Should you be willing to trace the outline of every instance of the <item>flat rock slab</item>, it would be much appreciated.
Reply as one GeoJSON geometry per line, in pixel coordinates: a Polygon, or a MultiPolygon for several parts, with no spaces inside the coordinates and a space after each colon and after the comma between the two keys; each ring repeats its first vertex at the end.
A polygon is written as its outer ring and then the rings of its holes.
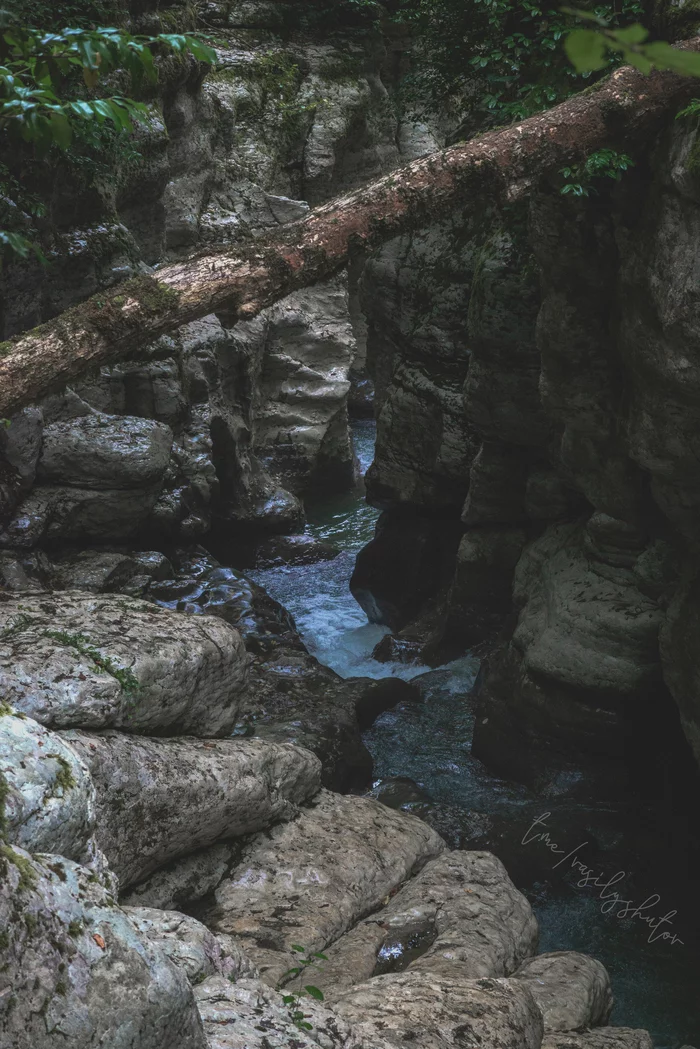
{"type": "Polygon", "coordinates": [[[31,852],[52,852],[86,864],[95,858],[94,836],[96,820],[96,796],[89,770],[77,753],[61,736],[48,730],[32,719],[0,706],[0,774],[4,779],[7,792],[4,802],[5,829],[7,840],[31,852]]]}
{"type": "Polygon", "coordinates": [[[4,845],[0,857],[0,928],[3,934],[0,944],[0,1044],[8,1049],[56,1049],[57,1045],[78,1049],[124,1049],[131,1046],[141,1049],[206,1049],[206,1041],[187,976],[141,934],[92,872],[59,856],[30,857],[28,853],[4,845]]]}
{"type": "Polygon", "coordinates": [[[526,963],[514,974],[513,979],[523,983],[529,988],[541,1011],[546,1032],[563,1032],[574,1031],[606,1024],[614,1005],[609,975],[603,964],[592,957],[574,952],[552,952],[537,956],[526,963]]]}
{"type": "Polygon", "coordinates": [[[230,734],[239,717],[249,661],[239,633],[216,617],[182,615],[127,596],[87,594],[77,590],[46,594],[25,594],[0,600],[0,695],[17,709],[50,728],[125,728],[131,732],[167,732],[205,736],[230,734]]]}
{"type": "Polygon", "coordinates": [[[580,1033],[546,1033],[540,1049],[653,1049],[653,1042],[647,1030],[616,1027],[604,1027],[596,1030],[580,1033]]]}
{"type": "Polygon", "coordinates": [[[234,933],[260,970],[263,979],[274,986],[294,962],[293,943],[312,950],[322,950],[377,907],[417,869],[444,850],[444,842],[431,828],[416,818],[389,809],[369,799],[338,795],[323,790],[309,807],[304,808],[294,820],[256,837],[246,846],[239,862],[217,888],[213,905],[204,909],[200,917],[213,930],[234,933]]]}
{"type": "Polygon", "coordinates": [[[259,831],[278,821],[295,817],[299,805],[315,794],[320,784],[320,761],[309,752],[289,744],[279,744],[253,739],[200,741],[195,739],[155,739],[112,732],[100,736],[72,730],[64,735],[90,768],[97,793],[97,839],[124,888],[141,880],[169,861],[220,841],[259,831]]]}
{"type": "Polygon", "coordinates": [[[503,979],[472,980],[455,964],[449,976],[445,971],[435,975],[417,971],[381,976],[353,988],[332,1004],[333,1008],[369,1046],[384,1043],[404,1049],[409,1044],[423,1049],[463,1049],[474,1046],[484,1049],[540,1049],[543,1031],[541,1015],[533,998],[525,987],[503,979]]]}
{"type": "Polygon", "coordinates": [[[455,964],[464,978],[507,976],[536,950],[538,935],[538,925],[527,900],[512,884],[502,863],[489,852],[454,852],[444,853],[431,861],[381,909],[367,918],[325,951],[328,958],[314,981],[332,1000],[353,985],[377,975],[409,968],[431,976],[439,972],[449,973],[455,964]]]}

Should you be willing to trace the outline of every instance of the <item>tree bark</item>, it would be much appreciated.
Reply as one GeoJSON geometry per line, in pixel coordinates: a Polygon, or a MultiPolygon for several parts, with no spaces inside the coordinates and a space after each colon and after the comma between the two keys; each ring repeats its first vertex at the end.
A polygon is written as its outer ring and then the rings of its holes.
{"type": "MultiPolygon", "coordinates": [[[[0,345],[0,416],[7,416],[62,386],[89,369],[123,360],[169,330],[213,312],[224,310],[229,318],[248,319],[294,290],[314,284],[343,269],[354,251],[369,252],[398,234],[426,225],[455,209],[482,208],[486,199],[502,205],[523,199],[545,177],[584,160],[590,153],[606,147],[632,153],[649,142],[661,127],[667,114],[699,89],[696,80],[658,71],[646,76],[626,66],[594,86],[546,112],[514,125],[419,159],[346,196],[335,199],[311,212],[307,218],[246,246],[204,254],[158,269],[153,277],[138,277],[97,295],[35,329],[0,345]]],[[[700,50],[700,40],[677,45],[700,50]]]]}

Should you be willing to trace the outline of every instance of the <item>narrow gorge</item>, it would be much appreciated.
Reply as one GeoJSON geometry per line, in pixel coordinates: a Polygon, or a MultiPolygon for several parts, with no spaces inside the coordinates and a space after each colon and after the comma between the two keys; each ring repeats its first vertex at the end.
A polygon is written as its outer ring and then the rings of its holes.
{"type": "MultiPolygon", "coordinates": [[[[13,414],[0,425],[0,1049],[689,1049],[700,1046],[700,904],[696,890],[700,843],[700,306],[700,104],[673,108],[621,171],[553,171],[508,204],[489,197],[355,256],[348,268],[241,321],[226,309],[188,323],[13,414]]],[[[473,100],[486,91],[474,72],[472,96],[420,95],[421,23],[402,20],[399,0],[74,0],[56,5],[32,0],[9,5],[28,26],[116,25],[134,34],[194,34],[215,51],[215,63],[184,53],[158,55],[156,80],[138,85],[144,111],[129,135],[101,129],[61,153],[19,147],[0,158],[2,225],[40,238],[41,252],[5,259],[0,274],[1,338],[10,339],[173,262],[284,232],[319,206],[490,127],[473,100]]],[[[628,8],[665,39],[690,40],[700,28],[695,0],[657,0],[628,8]]],[[[108,75],[109,92],[130,93],[120,69],[108,75]]]]}

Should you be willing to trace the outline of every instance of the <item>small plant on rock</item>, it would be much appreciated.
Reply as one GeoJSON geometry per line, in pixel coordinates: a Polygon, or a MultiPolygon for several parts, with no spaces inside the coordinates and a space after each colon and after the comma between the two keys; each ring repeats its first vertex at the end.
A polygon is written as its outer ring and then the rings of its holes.
{"type": "Polygon", "coordinates": [[[320,967],[320,964],[328,960],[326,955],[320,952],[315,952],[301,945],[292,945],[292,949],[298,956],[296,960],[298,964],[287,970],[282,976],[278,989],[283,990],[283,1002],[288,1007],[290,1019],[299,1030],[308,1031],[313,1029],[313,1025],[308,1021],[308,1017],[303,1008],[303,997],[309,997],[317,1001],[324,1001],[324,994],[318,987],[312,984],[303,984],[307,970],[320,967]],[[284,986],[284,982],[291,976],[298,980],[297,990],[290,990],[284,986]]]}

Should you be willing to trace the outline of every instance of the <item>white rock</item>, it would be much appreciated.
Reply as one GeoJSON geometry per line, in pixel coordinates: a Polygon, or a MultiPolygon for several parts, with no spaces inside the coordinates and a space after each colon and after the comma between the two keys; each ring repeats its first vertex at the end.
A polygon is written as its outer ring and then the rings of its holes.
{"type": "Polygon", "coordinates": [[[124,596],[87,594],[80,591],[64,591],[51,594],[27,594],[0,602],[0,694],[15,708],[51,728],[127,728],[131,733],[166,729],[204,736],[229,733],[238,719],[249,660],[238,632],[217,617],[187,616],[124,596]]]}

